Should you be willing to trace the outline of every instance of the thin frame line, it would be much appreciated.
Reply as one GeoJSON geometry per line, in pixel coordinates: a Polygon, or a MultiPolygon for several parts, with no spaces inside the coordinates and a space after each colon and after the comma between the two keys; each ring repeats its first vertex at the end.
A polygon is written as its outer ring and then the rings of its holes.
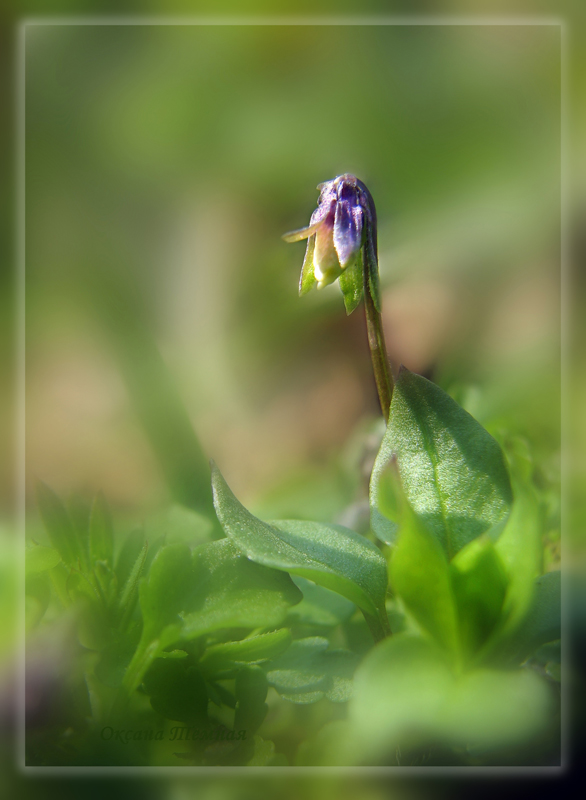
{"type": "Polygon", "coordinates": [[[25,762],[25,624],[24,588],[25,508],[25,377],[26,367],[25,300],[25,186],[26,164],[25,140],[26,28],[34,26],[134,26],[138,27],[195,26],[281,26],[448,27],[559,27],[561,33],[560,54],[561,70],[560,91],[561,149],[560,164],[560,192],[561,384],[562,406],[561,412],[562,462],[561,474],[562,544],[565,538],[567,464],[565,450],[568,410],[563,398],[567,395],[567,364],[569,291],[567,209],[567,118],[569,110],[568,80],[569,66],[567,23],[564,17],[440,17],[355,17],[325,18],[265,17],[229,18],[159,17],[95,17],[28,17],[21,20],[16,29],[16,213],[17,221],[16,244],[16,305],[17,311],[16,334],[17,377],[16,384],[17,450],[16,457],[17,529],[20,533],[18,584],[20,589],[18,615],[21,636],[20,661],[17,666],[17,742],[17,765],[25,776],[117,776],[152,775],[212,776],[216,775],[251,776],[339,774],[363,777],[394,774],[424,776],[466,776],[539,775],[544,778],[557,777],[566,771],[569,728],[568,712],[568,634],[566,620],[569,605],[566,582],[562,577],[562,629],[561,766],[448,766],[444,767],[352,766],[210,767],[155,766],[137,767],[27,766],[25,762]]]}

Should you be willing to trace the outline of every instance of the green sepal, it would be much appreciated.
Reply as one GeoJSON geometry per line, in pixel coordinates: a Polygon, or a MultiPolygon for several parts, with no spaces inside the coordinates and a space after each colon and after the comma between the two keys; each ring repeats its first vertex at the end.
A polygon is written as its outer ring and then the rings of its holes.
{"type": "Polygon", "coordinates": [[[339,285],[343,294],[347,315],[349,315],[354,311],[361,301],[363,296],[363,269],[362,248],[361,248],[354,263],[346,268],[339,277],[339,285]]]}
{"type": "Polygon", "coordinates": [[[302,296],[308,293],[317,283],[314,272],[314,267],[313,258],[315,246],[315,233],[308,238],[306,251],[302,268],[299,287],[299,295],[302,296]]]}

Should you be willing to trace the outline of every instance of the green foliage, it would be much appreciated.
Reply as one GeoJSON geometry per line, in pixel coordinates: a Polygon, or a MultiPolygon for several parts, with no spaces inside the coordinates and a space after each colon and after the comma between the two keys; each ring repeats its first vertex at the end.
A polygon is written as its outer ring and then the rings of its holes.
{"type": "Polygon", "coordinates": [[[363,662],[355,675],[355,689],[349,712],[349,733],[359,752],[352,762],[394,756],[397,746],[407,743],[411,746],[436,740],[458,747],[466,747],[479,751],[515,745],[542,732],[554,708],[553,698],[547,686],[536,674],[526,671],[508,672],[477,670],[456,675],[434,645],[412,634],[400,634],[380,644],[363,662]]]}
{"type": "Polygon", "coordinates": [[[143,628],[140,642],[125,679],[126,688],[130,691],[137,687],[148,666],[170,645],[180,640],[186,641],[223,629],[238,628],[275,627],[284,620],[288,607],[301,599],[301,594],[288,576],[249,561],[227,539],[198,547],[192,552],[186,544],[169,545],[162,548],[153,562],[148,579],[140,587],[140,602],[143,620],[143,628]]]}
{"type": "Polygon", "coordinates": [[[207,674],[212,676],[227,672],[232,672],[245,664],[258,664],[278,656],[288,648],[292,640],[290,631],[286,628],[282,628],[273,632],[249,637],[238,641],[225,642],[209,646],[200,660],[200,667],[207,674]]]}
{"type": "Polygon", "coordinates": [[[311,637],[294,641],[284,654],[274,659],[269,666],[265,667],[269,684],[274,687],[282,697],[294,703],[301,704],[314,703],[325,696],[333,702],[346,702],[352,694],[352,676],[359,659],[353,652],[345,650],[329,650],[329,640],[322,637],[311,637]]]}
{"type": "Polygon", "coordinates": [[[294,576],[293,581],[302,592],[303,598],[301,602],[290,609],[287,616],[288,622],[321,627],[334,627],[348,620],[356,608],[355,604],[348,600],[343,596],[301,577],[294,576]]]}
{"type": "Polygon", "coordinates": [[[373,530],[383,542],[393,543],[398,527],[397,519],[385,517],[379,510],[380,479],[391,458],[395,457],[408,501],[443,547],[450,558],[469,542],[506,517],[512,501],[510,483],[502,452],[496,441],[462,408],[435,384],[403,368],[397,380],[392,400],[389,424],[374,466],[371,479],[371,522],[373,530]]]}
{"type": "Polygon", "coordinates": [[[25,555],[25,571],[27,577],[45,572],[53,568],[61,561],[61,557],[59,553],[55,548],[38,545],[34,545],[27,548],[25,555]]]}
{"type": "Polygon", "coordinates": [[[211,473],[216,511],[226,533],[248,557],[268,566],[310,579],[316,583],[340,594],[358,605],[366,615],[380,625],[387,619],[384,605],[387,581],[386,564],[378,549],[368,540],[343,527],[303,521],[262,522],[249,513],[235,498],[215,465],[211,473]]]}

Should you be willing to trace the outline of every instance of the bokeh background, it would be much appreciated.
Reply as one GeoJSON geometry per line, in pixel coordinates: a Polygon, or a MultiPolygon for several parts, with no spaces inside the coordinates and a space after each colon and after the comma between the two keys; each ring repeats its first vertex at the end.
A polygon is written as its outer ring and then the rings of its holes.
{"type": "MultiPolygon", "coordinates": [[[[160,469],[137,422],[135,406],[158,390],[159,373],[146,354],[151,339],[161,354],[205,453],[216,460],[239,495],[252,504],[267,493],[284,495],[292,481],[319,488],[319,518],[330,516],[338,501],[327,465],[364,418],[378,415],[361,311],[347,319],[337,288],[299,299],[296,292],[304,245],[285,246],[280,233],[305,224],[316,203],[316,183],[350,171],[365,180],[377,202],[385,327],[392,361],[477,394],[468,400],[483,421],[498,414],[522,417],[521,428],[538,447],[554,448],[559,436],[560,132],[560,27],[246,26],[105,26],[30,26],[26,31],[27,473],[62,491],[99,485],[115,507],[146,510],[165,499],[160,469]]],[[[169,411],[162,404],[151,414],[149,436],[156,439],[169,411]]],[[[314,515],[301,497],[287,499],[288,514],[314,515]]]]}
{"type": "MultiPolygon", "coordinates": [[[[560,293],[561,33],[557,26],[327,26],[29,26],[26,35],[26,159],[27,333],[26,432],[27,490],[40,477],[61,493],[103,489],[122,523],[150,518],[172,500],[198,507],[207,501],[203,490],[192,495],[181,476],[212,455],[241,499],[260,514],[333,520],[348,503],[348,468],[365,433],[376,432],[378,413],[361,308],[347,319],[338,287],[296,297],[304,245],[284,245],[281,233],[306,224],[317,199],[316,184],[348,170],[368,184],[377,204],[384,321],[391,360],[438,381],[495,434],[502,426],[517,431],[547,479],[555,483],[560,461],[560,293]]],[[[576,158],[566,176],[572,203],[569,222],[578,221],[584,161],[576,158]]],[[[168,796],[190,796],[189,784],[156,784],[168,796]]],[[[580,572],[579,511],[572,543],[576,576],[580,572]]],[[[566,408],[579,407],[579,380],[571,380],[566,408]]],[[[520,4],[519,14],[553,10],[544,4],[520,4]]],[[[580,457],[569,465],[577,487],[584,464],[580,457]]],[[[395,791],[411,798],[426,791],[424,784],[395,791]]],[[[572,130],[576,134],[583,110],[574,103],[572,130]]],[[[8,464],[3,499],[10,508],[11,487],[8,464]]],[[[210,797],[235,795],[213,783],[210,797]]],[[[465,12],[454,3],[443,3],[442,12],[465,12]]],[[[29,519],[33,532],[37,523],[31,493],[29,519]]],[[[570,97],[577,97],[579,83],[569,82],[570,97]]],[[[314,781],[304,791],[324,793],[314,781]]],[[[386,791],[371,785],[373,799],[386,791]]]]}

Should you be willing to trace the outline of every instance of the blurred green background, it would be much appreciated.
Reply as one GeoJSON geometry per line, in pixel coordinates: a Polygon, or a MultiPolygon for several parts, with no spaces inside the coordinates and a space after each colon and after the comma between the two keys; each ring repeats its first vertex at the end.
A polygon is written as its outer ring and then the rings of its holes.
{"type": "MultiPolygon", "coordinates": [[[[214,456],[242,501],[273,515],[332,519],[348,501],[342,468],[351,442],[379,414],[360,309],[347,319],[337,287],[299,299],[296,292],[304,245],[284,245],[279,235],[306,223],[317,199],[316,184],[348,170],[365,180],[377,202],[385,329],[392,359],[439,382],[495,433],[504,424],[524,436],[541,468],[554,482],[559,466],[560,341],[560,30],[555,27],[494,27],[30,27],[27,33],[27,481],[40,477],[61,492],[102,488],[121,517],[146,518],[182,492],[157,448],[157,431],[139,399],[156,394],[160,365],[151,349],[155,342],[206,456],[214,456]]],[[[568,177],[573,200],[583,195],[579,159],[568,177]]],[[[520,3],[518,13],[553,10],[547,4],[520,3]]],[[[458,3],[443,3],[440,11],[464,12],[458,3]]],[[[576,109],[571,122],[578,126],[584,110],[576,109]]],[[[583,458],[571,463],[577,480],[583,458]]],[[[190,791],[174,783],[176,797],[190,791]]],[[[78,3],[63,10],[84,11],[78,3]]],[[[3,498],[10,503],[9,480],[3,498]]]]}
{"type": "MultiPolygon", "coordinates": [[[[285,246],[280,233],[305,224],[316,203],[316,183],[352,171],[368,184],[377,204],[384,319],[391,359],[469,395],[471,409],[485,424],[502,414],[549,455],[557,449],[559,418],[560,31],[558,27],[230,26],[105,27],[29,26],[26,33],[27,472],[61,491],[100,486],[115,507],[145,511],[166,499],[160,470],[137,423],[135,408],[156,392],[160,374],[149,361],[147,338],[156,342],[207,457],[214,457],[243,501],[254,503],[267,493],[280,497],[290,484],[320,486],[317,517],[328,519],[347,498],[336,496],[327,465],[362,419],[378,415],[361,310],[348,320],[336,288],[299,300],[296,292],[304,245],[285,246]]],[[[302,497],[290,497],[271,513],[316,516],[302,497]]],[[[150,438],[168,423],[162,401],[150,415],[150,438]]]]}

